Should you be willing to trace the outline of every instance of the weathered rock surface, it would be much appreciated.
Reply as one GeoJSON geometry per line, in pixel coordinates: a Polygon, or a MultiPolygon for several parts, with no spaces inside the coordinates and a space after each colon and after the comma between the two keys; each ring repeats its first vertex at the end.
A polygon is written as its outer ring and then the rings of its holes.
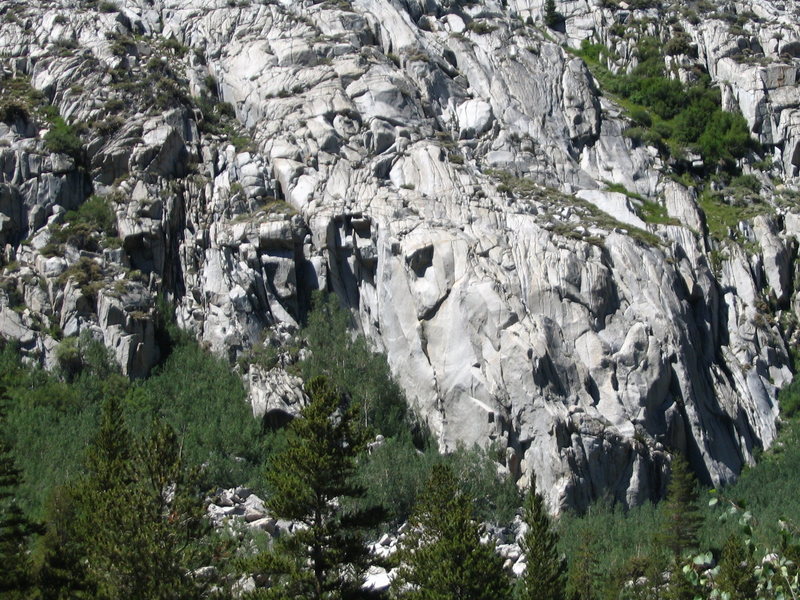
{"type": "MultiPolygon", "coordinates": [[[[777,392],[792,376],[779,310],[800,316],[794,259],[800,220],[795,206],[784,206],[739,228],[748,245],[720,245],[711,239],[695,191],[669,179],[669,165],[623,135],[628,123],[619,107],[602,95],[584,63],[518,17],[541,20],[544,1],[481,2],[467,6],[353,0],[350,6],[306,2],[230,3],[225,0],[123,0],[115,13],[72,10],[76,1],[13,3],[17,20],[0,23],[3,76],[24,75],[71,122],[94,123],[83,138],[86,157],[50,154],[33,118],[0,127],[0,241],[5,247],[0,334],[20,340],[23,350],[52,364],[58,337],[89,331],[112,348],[126,373],[141,377],[159,359],[154,339],[154,297],[159,292],[175,303],[177,321],[215,352],[234,360],[263,340],[266,327],[283,340],[297,329],[312,289],[330,288],[352,309],[365,335],[387,355],[393,372],[445,451],[461,443],[496,444],[506,451],[508,467],[524,486],[533,470],[553,509],[583,505],[604,494],[634,505],[662,493],[668,451],[686,451],[703,479],[717,484],[730,480],[776,437],[777,392]],[[117,244],[95,235],[93,249],[69,239],[53,254],[53,236],[92,192],[113,206],[117,244]],[[673,224],[646,224],[639,195],[664,207],[673,224]],[[211,110],[193,97],[218,94],[228,105],[211,110]],[[81,283],[77,268],[90,269],[94,281],[81,283]],[[234,112],[243,130],[223,114],[234,112]]],[[[758,65],[739,61],[740,41],[717,19],[681,23],[729,107],[739,106],[789,187],[797,183],[800,155],[796,42],[800,20],[790,6],[752,0],[736,3],[767,20],[747,41],[750,53],[761,47],[758,65]]],[[[246,374],[255,415],[280,418],[295,414],[303,399],[296,382],[282,370],[253,367],[246,374]]],[[[574,46],[593,36],[609,41],[609,28],[632,14],[591,0],[567,5],[565,41],[574,46]]],[[[652,19],[652,35],[669,37],[655,9],[636,13],[652,19]]],[[[616,53],[630,63],[631,47],[617,46],[616,53]]],[[[673,57],[682,78],[690,64],[673,57]]]]}

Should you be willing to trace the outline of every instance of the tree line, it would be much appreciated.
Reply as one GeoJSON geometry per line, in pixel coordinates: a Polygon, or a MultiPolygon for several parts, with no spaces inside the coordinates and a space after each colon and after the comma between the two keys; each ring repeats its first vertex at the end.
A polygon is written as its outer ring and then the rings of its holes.
{"type": "MultiPolygon", "coordinates": [[[[278,536],[265,551],[238,555],[232,543],[214,535],[207,520],[197,470],[186,466],[177,433],[166,423],[155,424],[150,435],[136,440],[127,428],[118,399],[110,398],[104,405],[99,427],[87,452],[85,474],[58,490],[51,499],[44,524],[32,523],[13,501],[20,475],[7,444],[0,454],[1,517],[0,522],[0,561],[4,566],[0,589],[4,598],[182,599],[220,597],[342,599],[386,596],[361,589],[366,569],[376,561],[368,549],[366,533],[383,523],[384,509],[378,505],[358,509],[349,500],[365,497],[365,488],[355,481],[357,465],[371,436],[354,408],[321,376],[308,383],[309,403],[288,427],[285,446],[272,457],[265,473],[271,492],[266,502],[270,515],[299,524],[292,533],[278,536]],[[239,575],[253,575],[260,584],[251,592],[235,592],[239,575]],[[34,535],[40,538],[34,554],[29,543],[34,535]]],[[[475,516],[474,500],[462,490],[451,466],[436,464],[410,518],[396,561],[400,566],[391,591],[392,597],[414,598],[511,599],[511,580],[492,544],[483,541],[483,525],[475,516]]],[[[532,494],[524,512],[529,526],[522,545],[538,562],[528,571],[536,576],[522,578],[523,598],[562,598],[566,566],[558,554],[557,539],[540,495],[532,494]],[[536,589],[549,590],[545,596],[536,595],[536,589]]]]}
{"type": "MultiPolygon", "coordinates": [[[[116,373],[102,347],[79,343],[80,358],[60,377],[21,365],[10,346],[0,352],[0,384],[4,386],[0,426],[0,598],[359,598],[382,597],[421,599],[480,598],[597,600],[609,598],[788,598],[797,593],[798,544],[791,519],[781,520],[780,544],[764,543],[764,527],[728,489],[717,501],[734,525],[721,545],[709,544],[702,531],[711,521],[699,502],[698,488],[685,462],[677,454],[672,463],[667,500],[654,510],[656,526],[639,532],[633,516],[652,509],[634,509],[615,520],[565,515],[553,523],[534,485],[523,501],[511,479],[498,475],[496,464],[484,453],[462,449],[445,458],[439,455],[422,425],[412,420],[399,387],[381,384],[389,375],[384,360],[346,330],[346,314],[331,299],[320,298],[300,338],[314,360],[291,361],[290,368],[303,375],[309,403],[287,427],[253,426],[238,378],[228,367],[173,331],[165,362],[147,382],[128,382],[116,373]],[[247,483],[264,495],[270,515],[296,524],[275,538],[247,537],[232,529],[213,530],[205,516],[209,493],[215,486],[247,483]],[[523,518],[519,545],[528,565],[521,577],[510,576],[484,523],[509,523],[516,512],[523,518]],[[369,553],[367,541],[402,524],[397,552],[388,560],[369,553]],[[367,567],[395,569],[391,588],[383,594],[361,588],[367,567]],[[643,549],[610,568],[606,557],[620,551],[614,528],[622,528],[643,549]],[[53,467],[53,454],[34,449],[61,444],[70,451],[53,467]],[[385,438],[382,445],[365,450],[379,431],[385,438]],[[30,499],[37,488],[43,497],[39,504],[30,499]]],[[[792,462],[776,471],[771,455],[761,462],[791,491],[797,489],[792,462]]],[[[781,460],[798,456],[790,420],[781,460]]],[[[769,495],[772,484],[758,479],[759,493],[769,495]]],[[[742,477],[744,484],[761,472],[758,467],[742,477]]]]}
{"type": "MultiPolygon", "coordinates": [[[[476,513],[474,499],[462,489],[450,464],[434,465],[400,538],[399,550],[387,564],[370,553],[366,534],[385,521],[383,506],[360,506],[350,501],[366,497],[366,490],[354,477],[371,435],[352,405],[322,376],[307,383],[309,402],[288,426],[284,447],[271,456],[265,474],[271,492],[266,502],[270,515],[294,522],[294,529],[277,537],[258,553],[249,552],[214,534],[207,520],[197,469],[185,466],[179,437],[167,423],[155,424],[150,435],[136,439],[130,434],[118,401],[112,397],[104,404],[99,428],[88,450],[85,473],[52,496],[44,524],[32,523],[14,502],[14,491],[20,475],[6,443],[0,449],[0,561],[4,566],[0,589],[4,598],[126,598],[157,599],[228,598],[342,600],[385,597],[424,600],[567,599],[567,562],[560,552],[558,534],[535,485],[522,506],[524,529],[519,542],[528,567],[516,581],[509,575],[476,513]],[[389,593],[378,593],[362,588],[368,566],[397,567],[389,593]],[[241,576],[252,576],[258,587],[245,591],[236,586],[241,576]],[[32,554],[29,539],[41,538],[32,554]]],[[[701,518],[697,500],[698,488],[685,461],[678,454],[673,460],[664,520],[657,542],[667,558],[663,563],[643,561],[619,582],[617,598],[692,599],[705,596],[738,599],[789,597],[797,591],[797,569],[789,554],[756,565],[754,545],[740,536],[731,536],[722,550],[718,564],[710,569],[711,557],[686,555],[697,548],[701,518]]],[[[572,577],[594,578],[591,553],[580,553],[572,577]]],[[[571,597],[593,598],[593,581],[572,581],[571,597]]]]}

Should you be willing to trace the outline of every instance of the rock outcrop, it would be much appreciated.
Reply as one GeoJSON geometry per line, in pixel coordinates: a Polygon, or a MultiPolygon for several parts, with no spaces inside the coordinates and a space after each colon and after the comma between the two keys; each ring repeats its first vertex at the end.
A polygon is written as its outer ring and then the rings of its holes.
{"type": "MultiPolygon", "coordinates": [[[[126,374],[142,377],[157,360],[155,295],[174,302],[177,322],[231,362],[269,335],[279,342],[295,333],[313,289],[332,289],[353,312],[364,334],[384,353],[415,410],[430,426],[443,450],[474,443],[499,446],[522,486],[534,470],[552,508],[582,507],[603,494],[633,505],[662,494],[668,452],[685,451],[702,478],[717,485],[732,479],[776,436],[777,391],[792,378],[788,350],[798,313],[795,259],[800,222],[795,204],[773,201],[782,192],[764,177],[762,215],[739,224],[736,244],[713,241],[695,190],[669,178],[670,163],[623,135],[629,123],[621,108],[603,94],[585,64],[558,43],[597,39],[613,45],[621,69],[635,61],[630,43],[613,36],[613,25],[646,18],[647,34],[669,38],[666,11],[603,7],[599,1],[568,3],[564,34],[542,32],[543,1],[502,2],[229,2],[225,0],[123,0],[112,10],[72,10],[79,0],[12,2],[0,27],[4,81],[27,80],[70,124],[87,123],[80,155],[52,152],[35,111],[0,123],[0,240],[5,246],[0,333],[51,365],[60,339],[87,330],[111,347],[126,374]],[[104,199],[113,213],[115,233],[63,239],[75,212],[92,193],[104,199]],[[643,211],[645,201],[662,207],[669,219],[649,223],[643,211]]],[[[679,16],[690,49],[720,87],[725,107],[739,107],[790,191],[800,168],[800,111],[797,76],[800,19],[789,5],[750,0],[736,3],[738,13],[753,10],[767,25],[738,35],[720,18],[694,23],[690,14],[679,16]]],[[[253,367],[247,376],[255,414],[288,419],[304,400],[287,373],[253,367]]],[[[694,63],[679,53],[670,56],[677,77],[688,77],[694,63]]]]}

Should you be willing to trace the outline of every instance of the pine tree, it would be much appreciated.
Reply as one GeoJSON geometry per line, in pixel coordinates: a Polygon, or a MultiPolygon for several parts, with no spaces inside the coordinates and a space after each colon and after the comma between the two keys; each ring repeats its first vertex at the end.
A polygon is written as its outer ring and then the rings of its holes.
{"type": "Polygon", "coordinates": [[[178,440],[173,430],[166,424],[154,423],[151,435],[140,441],[133,440],[126,427],[118,400],[111,398],[104,405],[100,428],[87,456],[87,475],[64,488],[52,503],[40,574],[42,594],[45,598],[95,598],[99,600],[122,598],[157,600],[169,598],[200,598],[203,587],[189,575],[192,569],[207,563],[203,538],[206,532],[202,499],[195,486],[196,475],[183,467],[178,440]]]}
{"type": "Polygon", "coordinates": [[[103,597],[98,589],[106,573],[106,565],[110,558],[100,549],[109,545],[108,535],[116,536],[122,534],[117,525],[118,502],[124,501],[123,490],[132,483],[130,464],[132,452],[132,439],[125,425],[118,398],[112,396],[103,404],[100,426],[85,459],[87,475],[56,489],[48,500],[45,519],[46,529],[39,550],[38,576],[40,593],[46,600],[103,597]]]}
{"type": "Polygon", "coordinates": [[[521,598],[525,600],[563,600],[565,595],[566,569],[566,561],[558,554],[558,535],[554,530],[542,496],[535,491],[535,478],[532,478],[531,487],[524,505],[524,520],[527,525],[527,530],[522,539],[520,546],[526,557],[527,565],[523,578],[523,590],[521,598]]]}
{"type": "Polygon", "coordinates": [[[35,570],[38,590],[42,600],[72,600],[95,599],[96,590],[87,572],[86,551],[83,546],[86,541],[78,535],[79,523],[78,517],[84,507],[79,504],[75,486],[68,485],[54,489],[47,501],[44,520],[45,530],[38,546],[35,570]]]}
{"type": "Polygon", "coordinates": [[[753,573],[752,558],[743,540],[738,535],[733,535],[728,538],[723,548],[719,565],[720,569],[716,581],[719,590],[728,594],[729,600],[748,600],[756,597],[757,582],[753,573]]]}
{"type": "Polygon", "coordinates": [[[666,499],[664,505],[665,525],[659,536],[659,545],[667,549],[672,553],[673,559],[677,561],[685,550],[697,547],[697,537],[702,518],[698,505],[698,495],[696,481],[686,461],[680,454],[676,454],[672,460],[670,480],[668,486],[666,499]]]}
{"type": "Polygon", "coordinates": [[[307,388],[311,401],[288,427],[287,447],[272,459],[266,477],[271,494],[266,501],[271,515],[301,523],[304,527],[279,538],[271,550],[260,554],[247,566],[248,570],[267,580],[267,587],[256,591],[253,596],[261,598],[296,598],[322,600],[354,597],[358,592],[370,557],[363,534],[364,530],[377,524],[381,513],[373,509],[345,510],[347,500],[364,497],[365,489],[354,482],[356,459],[365,446],[366,437],[355,415],[343,406],[342,399],[323,378],[317,377],[310,381],[307,388]]]}
{"type": "Polygon", "coordinates": [[[113,489],[119,494],[107,495],[99,517],[105,515],[102,542],[97,549],[104,555],[102,564],[95,555],[95,563],[103,565],[97,572],[101,597],[116,598],[124,597],[149,599],[172,598],[190,599],[200,597],[205,585],[189,576],[191,569],[208,564],[208,546],[204,538],[208,532],[202,499],[197,488],[197,473],[184,467],[180,453],[181,447],[175,431],[166,423],[154,422],[149,436],[136,443],[128,471],[122,471],[122,486],[113,489]]]}
{"type": "Polygon", "coordinates": [[[493,545],[481,543],[482,526],[473,519],[473,500],[460,491],[455,475],[447,465],[435,465],[432,470],[428,484],[421,496],[409,522],[409,533],[403,538],[398,556],[401,565],[393,582],[393,596],[411,600],[505,600],[511,597],[510,581],[503,569],[503,560],[494,550],[493,545]]]}
{"type": "MultiPolygon", "coordinates": [[[[21,482],[21,475],[16,466],[10,446],[3,437],[4,433],[0,427],[0,566],[0,597],[11,599],[27,597],[32,586],[31,567],[28,552],[29,538],[36,532],[36,528],[16,503],[15,493],[21,482]]],[[[6,405],[8,398],[4,389],[0,388],[0,426],[4,426],[6,405]]]]}
{"type": "Polygon", "coordinates": [[[600,552],[594,535],[591,531],[587,530],[580,533],[581,541],[577,549],[573,560],[569,564],[566,588],[568,597],[574,600],[594,600],[597,596],[598,583],[602,580],[603,575],[599,570],[599,563],[598,556],[600,552]]]}
{"type": "Polygon", "coordinates": [[[562,21],[563,17],[556,9],[555,0],[545,0],[545,11],[544,20],[547,27],[552,29],[558,26],[558,24],[562,21]]]}

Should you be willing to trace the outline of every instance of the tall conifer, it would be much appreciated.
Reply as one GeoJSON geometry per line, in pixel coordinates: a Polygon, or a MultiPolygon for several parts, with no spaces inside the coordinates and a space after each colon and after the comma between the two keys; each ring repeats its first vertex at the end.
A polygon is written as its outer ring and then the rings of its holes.
{"type": "Polygon", "coordinates": [[[28,541],[36,528],[16,503],[16,491],[21,482],[20,472],[16,466],[10,446],[4,438],[5,411],[8,398],[4,389],[0,388],[0,597],[10,599],[27,598],[32,585],[31,570],[28,549],[28,541]]]}
{"type": "Polygon", "coordinates": [[[61,491],[52,504],[40,577],[43,597],[48,598],[91,598],[98,600],[129,598],[148,600],[200,598],[204,586],[191,576],[191,569],[207,564],[204,537],[207,531],[202,500],[195,485],[196,475],[183,467],[178,438],[168,425],[154,421],[151,434],[141,441],[133,440],[125,424],[119,402],[113,397],[104,404],[100,428],[87,455],[87,474],[61,491]]]}
{"type": "Polygon", "coordinates": [[[563,600],[565,595],[566,575],[566,562],[558,553],[558,536],[554,529],[542,495],[535,491],[535,478],[532,478],[531,487],[524,504],[524,518],[527,528],[520,545],[526,557],[526,569],[524,573],[521,600],[563,600]]]}
{"type": "Polygon", "coordinates": [[[729,600],[749,600],[756,597],[757,583],[753,573],[754,566],[751,554],[743,540],[738,535],[731,535],[723,547],[719,565],[720,569],[717,578],[718,589],[722,592],[728,594],[729,600]]]}
{"type": "Polygon", "coordinates": [[[557,11],[556,6],[555,0],[545,0],[545,12],[544,19],[546,26],[552,29],[556,27],[560,23],[563,18],[561,14],[557,11]]]}
{"type": "Polygon", "coordinates": [[[679,559],[685,550],[696,548],[698,532],[701,524],[702,518],[698,504],[698,494],[696,481],[685,458],[679,454],[675,454],[672,460],[670,477],[664,507],[665,524],[658,538],[659,545],[669,550],[675,560],[679,559]]]}
{"type": "Polygon", "coordinates": [[[348,499],[364,497],[365,489],[354,482],[356,459],[365,446],[366,438],[356,416],[343,405],[342,399],[322,377],[310,380],[307,389],[312,400],[289,426],[287,446],[271,460],[266,477],[271,494],[266,502],[272,515],[303,524],[293,532],[279,537],[272,549],[257,556],[247,568],[268,584],[253,594],[257,598],[305,599],[324,600],[356,597],[370,557],[362,531],[377,524],[381,514],[374,510],[345,510],[344,505],[348,499]]]}
{"type": "Polygon", "coordinates": [[[473,517],[473,501],[459,489],[456,477],[447,465],[435,465],[432,470],[428,484],[420,498],[409,523],[409,530],[402,542],[398,557],[401,565],[393,582],[393,596],[409,600],[507,600],[512,596],[509,579],[503,568],[503,560],[495,551],[493,545],[481,543],[482,527],[473,517]]]}

